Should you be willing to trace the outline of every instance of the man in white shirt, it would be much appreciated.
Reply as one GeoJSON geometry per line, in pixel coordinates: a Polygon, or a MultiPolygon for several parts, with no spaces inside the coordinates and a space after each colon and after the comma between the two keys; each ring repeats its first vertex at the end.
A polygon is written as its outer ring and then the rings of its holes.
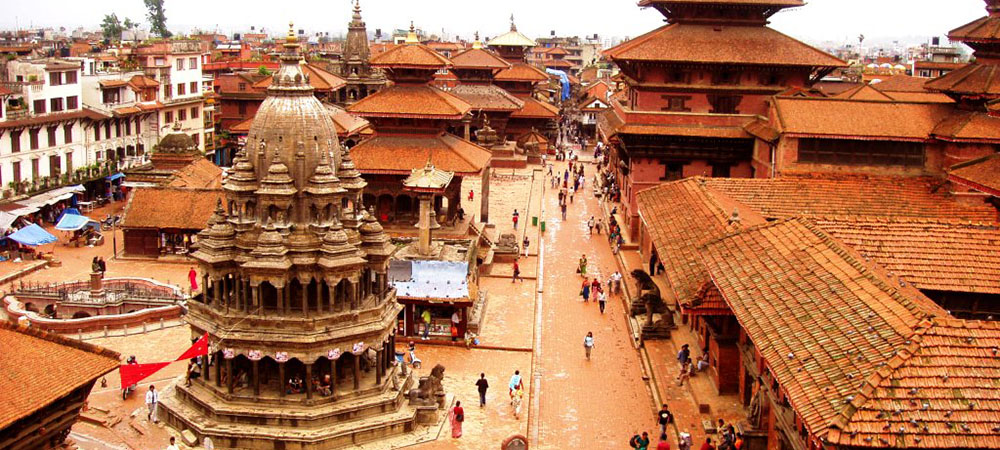
{"type": "Polygon", "coordinates": [[[166,450],[179,450],[179,446],[176,444],[174,436],[169,438],[170,445],[167,446],[166,450]]]}
{"type": "Polygon", "coordinates": [[[157,411],[158,405],[158,393],[155,389],[155,385],[150,385],[149,389],[146,394],[145,401],[148,411],[147,418],[155,423],[158,423],[157,411]]]}

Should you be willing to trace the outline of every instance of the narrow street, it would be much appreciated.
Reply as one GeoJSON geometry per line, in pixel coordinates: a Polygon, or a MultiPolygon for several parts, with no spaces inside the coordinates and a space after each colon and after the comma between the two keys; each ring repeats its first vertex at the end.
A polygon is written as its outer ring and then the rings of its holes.
{"type": "MultiPolygon", "coordinates": [[[[544,198],[546,230],[543,234],[544,248],[541,338],[535,380],[540,380],[538,422],[540,448],[627,448],[629,438],[637,431],[649,431],[655,436],[655,417],[648,390],[642,380],[641,362],[632,344],[621,298],[610,298],[604,315],[595,301],[584,303],[580,293],[583,278],[576,270],[580,256],[585,253],[589,262],[588,275],[596,275],[603,283],[617,267],[605,235],[588,234],[587,220],[592,216],[601,217],[600,205],[591,192],[595,166],[587,163],[585,167],[586,184],[575,196],[567,211],[567,220],[562,220],[558,200],[558,190],[546,189],[544,198]],[[583,340],[588,332],[594,332],[595,346],[590,362],[585,358],[583,340]]],[[[554,170],[561,174],[567,167],[567,162],[555,162],[554,170]]]]}

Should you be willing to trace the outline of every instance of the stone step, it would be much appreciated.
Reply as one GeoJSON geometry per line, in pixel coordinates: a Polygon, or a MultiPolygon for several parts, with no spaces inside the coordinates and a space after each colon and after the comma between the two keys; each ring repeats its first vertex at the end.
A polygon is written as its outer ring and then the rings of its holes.
{"type": "Polygon", "coordinates": [[[213,418],[220,423],[241,420],[245,421],[252,420],[259,423],[290,426],[358,420],[396,410],[406,401],[406,393],[414,384],[412,374],[399,380],[399,391],[392,389],[390,384],[388,388],[381,392],[360,396],[343,396],[332,402],[328,397],[314,396],[317,403],[310,405],[297,401],[290,401],[286,403],[255,402],[243,400],[225,399],[219,396],[218,392],[196,383],[189,387],[181,385],[176,386],[176,395],[204,415],[213,418]]]}
{"type": "Polygon", "coordinates": [[[189,430],[198,436],[198,442],[203,441],[204,437],[210,437],[218,448],[258,448],[262,442],[272,441],[297,444],[302,447],[319,448],[337,448],[353,446],[387,437],[412,431],[416,422],[416,409],[405,405],[394,412],[357,420],[307,425],[301,423],[296,426],[218,422],[204,415],[186,402],[181,402],[175,397],[161,400],[172,426],[185,430],[189,430]]]}

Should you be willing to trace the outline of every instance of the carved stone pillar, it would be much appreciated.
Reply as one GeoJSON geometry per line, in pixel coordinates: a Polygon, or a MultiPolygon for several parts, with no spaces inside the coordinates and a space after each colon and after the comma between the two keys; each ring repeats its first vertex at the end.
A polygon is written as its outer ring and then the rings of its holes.
{"type": "Polygon", "coordinates": [[[234,384],[236,376],[233,370],[232,359],[226,359],[227,384],[227,392],[231,395],[234,391],[234,384]]]}
{"type": "Polygon", "coordinates": [[[278,362],[278,373],[279,381],[278,379],[279,393],[279,397],[286,397],[285,382],[285,362],[278,362]]]}
{"type": "Polygon", "coordinates": [[[312,381],[313,363],[309,363],[305,365],[305,372],[306,372],[304,381],[306,390],[306,396],[307,400],[311,400],[313,393],[313,385],[312,381]]]}
{"type": "Polygon", "coordinates": [[[253,388],[254,397],[256,398],[260,396],[260,390],[259,367],[259,361],[254,360],[252,363],[253,388]]]}
{"type": "Polygon", "coordinates": [[[308,288],[308,284],[302,284],[300,281],[301,293],[301,298],[303,313],[303,317],[309,318],[309,311],[308,288]]]}
{"type": "Polygon", "coordinates": [[[381,386],[382,381],[382,377],[384,368],[382,366],[383,350],[376,350],[376,361],[375,365],[376,379],[376,385],[381,386]]]}
{"type": "Polygon", "coordinates": [[[353,358],[353,365],[354,380],[353,382],[355,392],[360,389],[360,375],[361,377],[360,368],[360,356],[352,354],[353,358]]]}

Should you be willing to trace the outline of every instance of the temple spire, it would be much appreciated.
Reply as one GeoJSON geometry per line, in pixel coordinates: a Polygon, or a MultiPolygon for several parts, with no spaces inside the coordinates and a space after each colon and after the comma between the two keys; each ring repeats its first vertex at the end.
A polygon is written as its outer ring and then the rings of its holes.
{"type": "Polygon", "coordinates": [[[405,41],[408,44],[419,43],[419,42],[413,21],[411,21],[410,28],[405,41]]]}

